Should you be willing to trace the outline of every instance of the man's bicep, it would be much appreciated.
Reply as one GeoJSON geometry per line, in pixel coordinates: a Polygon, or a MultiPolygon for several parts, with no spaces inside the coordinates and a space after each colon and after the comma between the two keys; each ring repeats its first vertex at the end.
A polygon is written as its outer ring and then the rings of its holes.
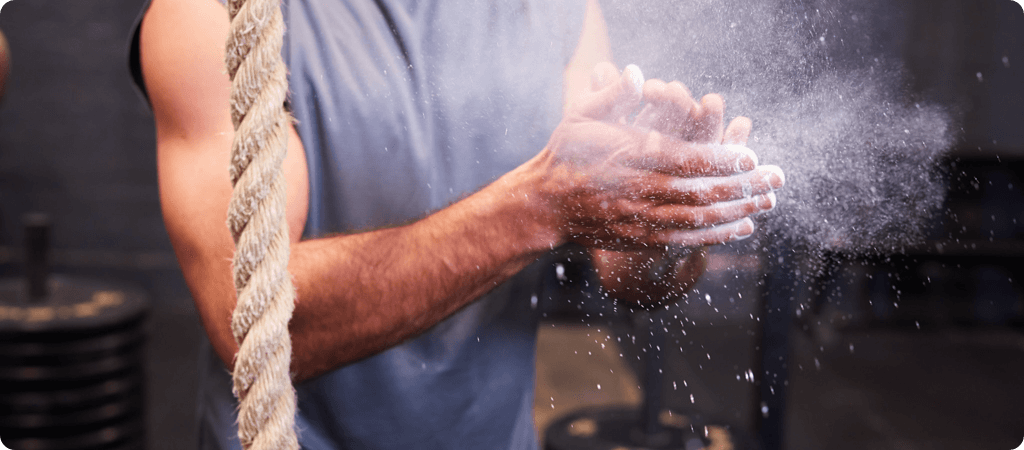
{"type": "MultiPolygon", "coordinates": [[[[230,82],[223,68],[223,48],[228,26],[227,12],[214,0],[153,0],[140,28],[140,59],[144,81],[152,105],[157,131],[157,159],[161,201],[165,224],[187,277],[192,266],[218,254],[230,258],[232,244],[225,224],[226,212],[231,190],[227,169],[233,132],[229,114],[230,82]]],[[[189,277],[194,292],[202,287],[189,277]]]]}
{"type": "Polygon", "coordinates": [[[220,133],[230,133],[232,127],[229,110],[230,81],[225,71],[223,53],[229,24],[226,10],[215,0],[154,0],[142,22],[140,32],[140,59],[144,82],[151,101],[157,126],[158,140],[175,137],[191,140],[204,139],[220,133]]]}
{"type": "MultiPolygon", "coordinates": [[[[230,81],[224,68],[223,55],[229,24],[226,9],[215,0],[154,0],[143,21],[140,38],[140,60],[145,84],[150,97],[157,128],[157,145],[161,192],[166,222],[185,211],[213,215],[223,228],[231,189],[228,179],[228,170],[233,132],[230,115],[230,81]]],[[[304,227],[308,202],[308,181],[304,150],[294,128],[289,128],[288,155],[284,164],[284,175],[288,185],[288,219],[293,241],[297,240],[304,227]]]]}
{"type": "MultiPolygon", "coordinates": [[[[230,82],[224,68],[223,55],[228,25],[227,11],[215,0],[154,0],[142,24],[140,39],[140,58],[144,81],[152,104],[157,130],[157,157],[160,193],[165,225],[208,332],[219,353],[229,361],[233,345],[227,322],[234,306],[230,261],[234,248],[226,223],[226,214],[232,191],[228,173],[233,132],[230,116],[230,82]]],[[[284,174],[288,183],[287,215],[293,242],[301,235],[306,215],[308,189],[304,153],[294,129],[289,129],[289,155],[285,160],[284,174]]]]}

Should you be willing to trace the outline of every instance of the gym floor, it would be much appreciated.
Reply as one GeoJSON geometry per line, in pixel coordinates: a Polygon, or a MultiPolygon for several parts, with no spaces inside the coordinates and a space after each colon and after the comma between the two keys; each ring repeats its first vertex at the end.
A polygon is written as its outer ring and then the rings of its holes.
{"type": "MultiPolygon", "coordinates": [[[[785,435],[788,449],[913,450],[1016,449],[1024,436],[1024,334],[1006,329],[976,330],[947,330],[940,331],[894,330],[862,331],[844,335],[843,342],[855,346],[851,353],[846,345],[819,351],[812,338],[795,331],[792,360],[799,369],[791,372],[785,435]]],[[[565,413],[585,406],[638,405],[642,396],[635,372],[624,369],[618,345],[612,342],[603,348],[595,343],[593,327],[560,324],[541,328],[535,418],[540,430],[565,413]]],[[[674,357],[667,360],[664,402],[675,410],[707,413],[733,425],[737,433],[752,433],[754,390],[737,369],[751,366],[753,339],[738,331],[739,326],[688,327],[688,335],[702,343],[715,366],[698,368],[696,358],[674,357]],[[698,404],[691,404],[691,392],[698,404]],[[690,387],[681,386],[684,378],[690,387]]]]}

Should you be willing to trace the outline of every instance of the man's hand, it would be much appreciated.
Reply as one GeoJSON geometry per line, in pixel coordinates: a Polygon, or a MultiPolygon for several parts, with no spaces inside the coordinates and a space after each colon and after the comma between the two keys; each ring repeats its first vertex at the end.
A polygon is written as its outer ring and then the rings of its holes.
{"type": "MultiPolygon", "coordinates": [[[[757,161],[753,152],[740,145],[723,145],[719,143],[686,141],[675,135],[624,123],[633,110],[640,106],[641,90],[626,71],[605,85],[600,84],[602,68],[598,68],[594,89],[567,108],[567,116],[554,132],[546,148],[535,160],[544,170],[541,192],[554,212],[556,220],[567,239],[587,246],[615,250],[639,250],[663,248],[667,245],[698,246],[726,242],[748,236],[753,232],[753,225],[747,216],[773,207],[771,189],[781,187],[781,171],[769,168],[756,169],[757,161]]],[[[681,105],[669,100],[655,109],[665,112],[681,112],[681,105]]],[[[720,113],[707,106],[708,113],[697,112],[699,119],[710,124],[720,113]]],[[[745,135],[744,127],[736,124],[729,132],[745,135]]]]}
{"type": "Polygon", "coordinates": [[[774,189],[781,188],[784,180],[781,170],[773,166],[756,166],[756,156],[744,146],[752,126],[748,118],[738,117],[724,128],[724,106],[720,97],[712,93],[696,103],[682,83],[651,80],[643,84],[643,108],[632,117],[640,102],[640,91],[630,86],[639,74],[631,74],[629,68],[621,75],[608,63],[596,67],[592,92],[568,110],[567,122],[597,120],[618,125],[617,132],[624,135],[633,133],[634,146],[622,145],[611,159],[632,170],[623,174],[623,178],[633,177],[631,186],[643,185],[624,200],[612,201],[600,199],[605,215],[582,223],[607,227],[605,234],[593,241],[579,240],[593,247],[594,262],[604,286],[613,296],[639,303],[660,303],[675,298],[690,288],[704,271],[707,245],[742,239],[753,233],[753,223],[747,216],[775,207],[774,189]],[[624,236],[609,236],[618,232],[624,236]]]}

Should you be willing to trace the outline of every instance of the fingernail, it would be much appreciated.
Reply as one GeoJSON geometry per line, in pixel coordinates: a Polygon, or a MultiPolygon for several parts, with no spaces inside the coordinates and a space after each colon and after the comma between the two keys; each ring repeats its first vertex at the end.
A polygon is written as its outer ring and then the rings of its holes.
{"type": "Polygon", "coordinates": [[[624,67],[623,74],[627,76],[635,88],[637,93],[642,93],[642,88],[645,80],[643,75],[639,67],[633,64],[631,64],[624,67]]]}
{"type": "Polygon", "coordinates": [[[732,240],[742,240],[748,238],[753,235],[754,231],[754,225],[752,220],[748,218],[744,218],[740,223],[736,225],[736,229],[735,233],[731,236],[732,240]]]}
{"type": "Polygon", "coordinates": [[[725,144],[724,147],[730,152],[732,156],[736,158],[735,163],[735,172],[744,172],[752,170],[756,168],[758,163],[757,155],[750,149],[742,145],[734,144],[725,144]]]}
{"type": "Polygon", "coordinates": [[[784,186],[785,182],[785,176],[783,171],[777,166],[763,166],[768,173],[766,175],[766,179],[769,185],[773,189],[778,189],[784,186]]]}
{"type": "Polygon", "coordinates": [[[757,200],[757,207],[763,211],[769,211],[775,208],[777,202],[777,198],[775,192],[770,192],[766,194],[761,196],[757,200]]]}

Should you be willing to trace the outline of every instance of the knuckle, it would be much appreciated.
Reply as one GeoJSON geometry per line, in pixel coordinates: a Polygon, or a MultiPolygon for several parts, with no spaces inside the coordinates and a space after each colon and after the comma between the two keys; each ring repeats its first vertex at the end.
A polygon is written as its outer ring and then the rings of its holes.
{"type": "Polygon", "coordinates": [[[756,213],[762,209],[761,204],[761,196],[757,196],[747,200],[743,206],[742,212],[744,216],[756,213]]]}

